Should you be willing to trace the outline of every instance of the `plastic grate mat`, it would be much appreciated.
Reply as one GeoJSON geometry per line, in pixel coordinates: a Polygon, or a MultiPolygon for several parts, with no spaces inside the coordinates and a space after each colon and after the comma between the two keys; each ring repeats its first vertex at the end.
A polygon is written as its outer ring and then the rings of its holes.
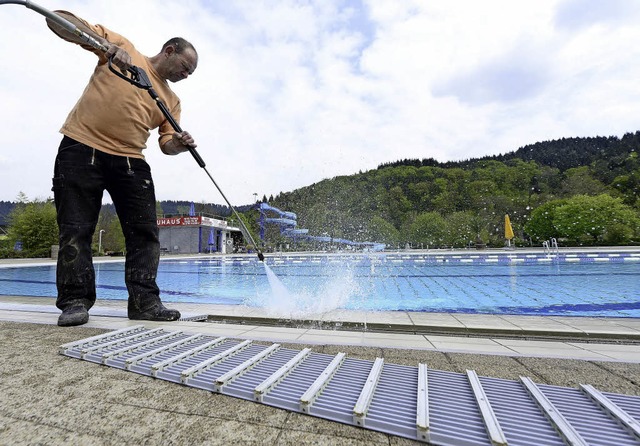
{"type": "Polygon", "coordinates": [[[579,389],[536,384],[526,376],[517,381],[478,376],[473,370],[465,374],[428,369],[425,363],[415,367],[386,363],[381,357],[373,361],[350,358],[343,353],[333,356],[314,352],[307,348],[300,350],[283,348],[278,344],[264,345],[245,340],[147,328],[139,325],[66,344],[60,347],[60,354],[246,400],[436,445],[484,446],[507,445],[553,446],[562,444],[615,446],[640,445],[640,397],[601,392],[589,385],[581,385],[579,389]]]}

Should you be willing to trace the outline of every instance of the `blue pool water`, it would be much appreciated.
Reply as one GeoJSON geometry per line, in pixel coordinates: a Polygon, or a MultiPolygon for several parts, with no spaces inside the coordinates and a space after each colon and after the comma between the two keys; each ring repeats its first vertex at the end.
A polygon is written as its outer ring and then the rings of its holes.
{"type": "MultiPolygon", "coordinates": [[[[245,257],[219,257],[160,261],[158,280],[164,302],[189,302],[256,306],[263,307],[278,315],[299,316],[341,308],[371,311],[388,310],[471,313],[629,317],[640,317],[640,254],[618,255],[533,256],[477,255],[445,256],[381,254],[368,256],[284,256],[267,258],[268,265],[282,283],[284,290],[271,288],[262,262],[245,257]]],[[[0,268],[0,295],[55,296],[55,268],[50,266],[0,268]]],[[[127,294],[123,279],[124,263],[96,263],[96,279],[99,299],[127,299],[127,294]]]]}

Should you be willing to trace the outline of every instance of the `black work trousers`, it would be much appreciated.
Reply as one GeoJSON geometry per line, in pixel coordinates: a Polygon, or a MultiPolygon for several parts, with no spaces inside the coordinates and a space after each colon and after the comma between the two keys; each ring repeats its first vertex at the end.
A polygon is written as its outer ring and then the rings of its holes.
{"type": "Polygon", "coordinates": [[[58,295],[56,305],[61,310],[80,305],[88,309],[96,302],[95,273],[92,260],[92,238],[97,224],[104,190],[108,191],[115,206],[126,242],[125,282],[128,290],[128,306],[129,316],[152,310],[160,306],[159,289],[156,283],[156,278],[159,261],[159,238],[157,225],[155,192],[149,165],[142,159],[107,154],[65,136],[61,142],[55,162],[53,188],[59,231],[59,253],[56,276],[58,295]]]}

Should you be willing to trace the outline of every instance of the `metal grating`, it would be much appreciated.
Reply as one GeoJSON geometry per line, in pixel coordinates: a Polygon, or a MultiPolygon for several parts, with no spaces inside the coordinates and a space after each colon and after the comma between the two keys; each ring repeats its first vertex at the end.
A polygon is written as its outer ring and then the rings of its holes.
{"type": "Polygon", "coordinates": [[[382,357],[372,361],[349,358],[343,353],[333,356],[314,352],[310,349],[299,350],[283,348],[278,344],[256,344],[251,341],[157,329],[149,330],[140,325],[62,345],[58,351],[64,355],[214,392],[263,403],[268,405],[437,445],[467,446],[612,445],[620,446],[640,444],[640,397],[601,392],[589,385],[581,385],[579,389],[537,384],[525,377],[514,381],[479,376],[472,370],[464,374],[428,369],[424,363],[415,367],[384,363],[382,357]]]}

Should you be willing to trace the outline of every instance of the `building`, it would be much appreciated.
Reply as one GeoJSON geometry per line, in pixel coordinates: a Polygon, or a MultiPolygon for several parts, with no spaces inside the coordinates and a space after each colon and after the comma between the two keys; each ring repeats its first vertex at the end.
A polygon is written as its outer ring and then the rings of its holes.
{"type": "Polygon", "coordinates": [[[177,217],[157,218],[159,230],[160,248],[162,253],[179,254],[214,253],[226,254],[234,251],[234,233],[239,241],[241,233],[239,228],[228,226],[226,221],[204,216],[175,216],[177,217]]]}

